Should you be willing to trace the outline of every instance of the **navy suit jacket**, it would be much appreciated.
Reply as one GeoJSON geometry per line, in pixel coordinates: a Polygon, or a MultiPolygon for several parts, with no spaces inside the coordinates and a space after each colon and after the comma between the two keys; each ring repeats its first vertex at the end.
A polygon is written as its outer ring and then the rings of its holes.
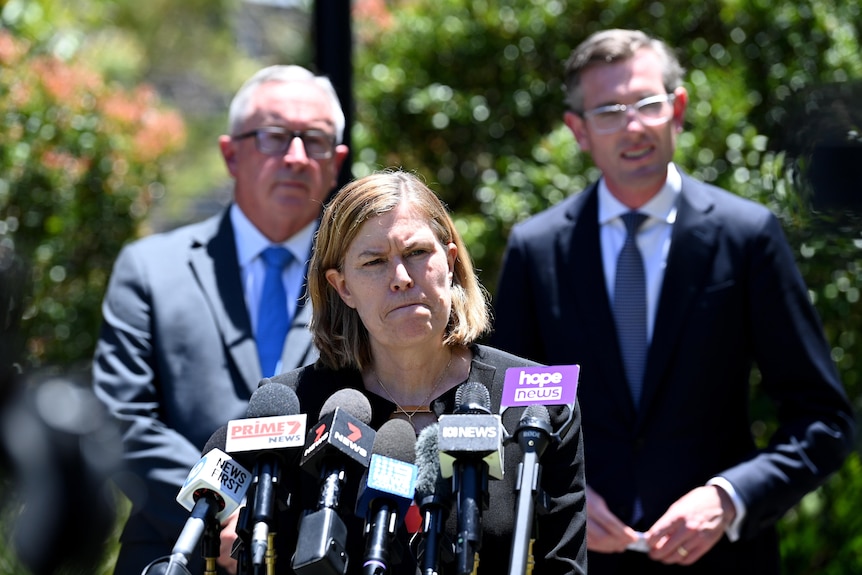
{"type": "MultiPolygon", "coordinates": [[[[168,554],[190,513],[174,500],[190,470],[201,457],[201,450],[215,430],[230,420],[244,417],[250,396],[262,378],[256,346],[243,293],[232,225],[228,208],[208,220],[142,239],[124,247],[116,261],[103,305],[103,323],[94,359],[94,384],[96,393],[122,425],[127,475],[118,482],[134,505],[122,537],[123,542],[162,542],[168,554]]],[[[308,328],[312,308],[300,302],[284,346],[282,364],[285,371],[314,361],[317,357],[308,328]]]]}
{"type": "MultiPolygon", "coordinates": [[[[841,465],[852,444],[853,419],[818,318],[777,219],[767,208],[684,175],[647,363],[640,409],[635,409],[626,384],[601,258],[597,184],[513,228],[509,239],[495,301],[495,330],[490,343],[500,348],[545,364],[581,364],[579,399],[582,411],[587,482],[624,522],[632,518],[636,496],[641,498],[644,516],[635,528],[648,529],[676,499],[718,474],[731,482],[748,508],[739,542],[730,544],[726,538],[687,572],[778,573],[778,553],[773,524],[791,507],[841,465]],[[759,384],[775,403],[780,426],[769,438],[769,445],[758,449],[750,418],[750,375],[754,365],[760,370],[759,384]]],[[[621,556],[590,553],[590,573],[616,573],[621,556]]]]}

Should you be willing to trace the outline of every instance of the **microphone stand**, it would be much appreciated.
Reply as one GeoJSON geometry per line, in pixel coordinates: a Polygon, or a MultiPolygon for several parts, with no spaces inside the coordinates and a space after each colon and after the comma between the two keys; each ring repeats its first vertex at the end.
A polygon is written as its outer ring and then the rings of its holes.
{"type": "MultiPolygon", "coordinates": [[[[250,547],[250,542],[251,530],[250,526],[251,518],[250,519],[251,511],[249,505],[244,505],[240,510],[236,530],[237,538],[234,543],[231,555],[237,560],[237,575],[249,575],[251,571],[250,566],[251,562],[250,547]]],[[[253,501],[255,493],[253,484],[248,493],[248,501],[253,501]]]]}
{"type": "Polygon", "coordinates": [[[512,541],[513,545],[510,554],[509,575],[522,575],[532,571],[532,536],[535,519],[535,507],[540,491],[541,468],[539,460],[550,442],[550,424],[535,418],[522,420],[516,433],[518,442],[523,452],[523,459],[519,466],[519,475],[515,488],[518,493],[512,541]]]}
{"type": "Polygon", "coordinates": [[[438,551],[442,543],[444,523],[442,519],[443,513],[440,507],[436,506],[426,511],[423,518],[423,529],[425,534],[424,551],[421,562],[421,575],[438,575],[439,553],[438,551]]]}
{"type": "Polygon", "coordinates": [[[275,575],[275,564],[274,533],[271,527],[274,523],[279,476],[279,466],[277,462],[264,462],[260,467],[258,474],[258,486],[253,504],[252,520],[253,524],[251,544],[251,552],[252,566],[254,575],[275,575]],[[261,489],[260,485],[272,484],[271,489],[261,489]]]}
{"type": "Polygon", "coordinates": [[[510,555],[510,564],[509,575],[524,575],[527,571],[528,561],[532,556],[532,535],[534,519],[535,500],[540,479],[540,470],[537,454],[528,452],[524,454],[524,461],[520,464],[521,470],[516,488],[518,495],[516,507],[515,522],[512,539],[513,545],[510,555]]]}
{"type": "Polygon", "coordinates": [[[220,553],[220,527],[213,522],[206,527],[203,534],[202,545],[202,554],[205,563],[204,570],[204,575],[216,575],[216,563],[220,553]]]}
{"type": "Polygon", "coordinates": [[[488,471],[487,465],[481,463],[478,467],[461,461],[456,461],[454,465],[455,475],[456,500],[458,517],[458,535],[456,547],[457,553],[457,575],[475,574],[478,568],[478,553],[481,542],[481,510],[487,502],[487,493],[488,471]]]}
{"type": "Polygon", "coordinates": [[[390,538],[394,535],[396,522],[396,514],[389,506],[384,504],[372,513],[373,520],[369,525],[385,525],[387,529],[377,532],[372,529],[366,528],[367,539],[364,557],[363,575],[382,575],[388,572],[388,568],[390,556],[390,538]]]}
{"type": "MultiPolygon", "coordinates": [[[[164,575],[188,575],[189,571],[187,567],[188,558],[207,529],[212,527],[215,522],[216,508],[205,498],[201,498],[194,505],[191,516],[196,521],[184,527],[172,550],[164,571],[164,575]]],[[[144,572],[150,573],[150,566],[144,572]]]]}

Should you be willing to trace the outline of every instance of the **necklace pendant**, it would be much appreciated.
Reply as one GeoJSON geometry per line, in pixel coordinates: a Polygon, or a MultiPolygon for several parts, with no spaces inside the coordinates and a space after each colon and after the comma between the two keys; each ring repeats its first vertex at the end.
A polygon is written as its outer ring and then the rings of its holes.
{"type": "Polygon", "coordinates": [[[411,416],[419,413],[432,413],[430,406],[424,405],[419,405],[415,406],[411,405],[405,406],[395,406],[407,415],[408,411],[411,416]]]}
{"type": "Polygon", "coordinates": [[[372,373],[380,388],[394,405],[396,409],[389,418],[391,419],[402,415],[406,417],[408,422],[416,429],[413,419],[416,414],[434,414],[430,407],[430,403],[448,371],[451,364],[454,354],[450,351],[449,359],[444,369],[425,398],[423,404],[402,406],[395,399],[380,379],[375,370],[372,367],[372,373]]]}

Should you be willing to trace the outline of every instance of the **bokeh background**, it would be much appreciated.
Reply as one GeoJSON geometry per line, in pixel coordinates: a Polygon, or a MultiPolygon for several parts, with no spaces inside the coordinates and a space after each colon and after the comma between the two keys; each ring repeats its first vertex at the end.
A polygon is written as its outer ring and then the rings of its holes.
{"type": "MultiPolygon", "coordinates": [[[[611,27],[640,28],[677,46],[692,101],[675,160],[688,172],[770,207],[782,220],[857,413],[862,407],[862,309],[859,302],[862,273],[862,7],[859,0],[664,0],[318,0],[0,0],[0,249],[14,250],[26,264],[26,293],[20,326],[22,379],[32,387],[58,373],[86,380],[100,320],[99,307],[114,258],[122,245],[134,238],[208,216],[230,200],[230,183],[218,153],[217,136],[225,131],[228,100],[244,79],[262,65],[288,62],[318,68],[321,46],[339,47],[350,70],[351,165],[344,177],[357,177],[388,166],[418,172],[450,206],[488,289],[493,293],[506,236],[514,223],[586,187],[598,174],[562,123],[562,65],[572,48],[594,30],[611,27]],[[351,30],[320,25],[348,13],[351,30]]],[[[862,468],[858,446],[839,473],[780,521],[784,572],[791,575],[862,573],[862,468]]],[[[12,478],[4,478],[0,573],[25,573],[7,543],[21,509],[12,478]]],[[[109,573],[126,504],[117,492],[117,527],[105,538],[97,566],[66,573],[109,573]]],[[[773,408],[761,398],[754,373],[752,429],[765,442],[775,422],[773,408]]]]}

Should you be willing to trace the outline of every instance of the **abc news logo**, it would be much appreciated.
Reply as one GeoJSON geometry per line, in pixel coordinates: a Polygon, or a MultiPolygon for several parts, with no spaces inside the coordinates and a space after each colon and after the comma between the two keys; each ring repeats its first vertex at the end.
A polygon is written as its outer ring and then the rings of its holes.
{"type": "Polygon", "coordinates": [[[442,437],[447,439],[468,438],[488,438],[493,439],[499,437],[498,426],[468,426],[458,425],[456,426],[447,426],[439,428],[439,432],[442,437]]]}

